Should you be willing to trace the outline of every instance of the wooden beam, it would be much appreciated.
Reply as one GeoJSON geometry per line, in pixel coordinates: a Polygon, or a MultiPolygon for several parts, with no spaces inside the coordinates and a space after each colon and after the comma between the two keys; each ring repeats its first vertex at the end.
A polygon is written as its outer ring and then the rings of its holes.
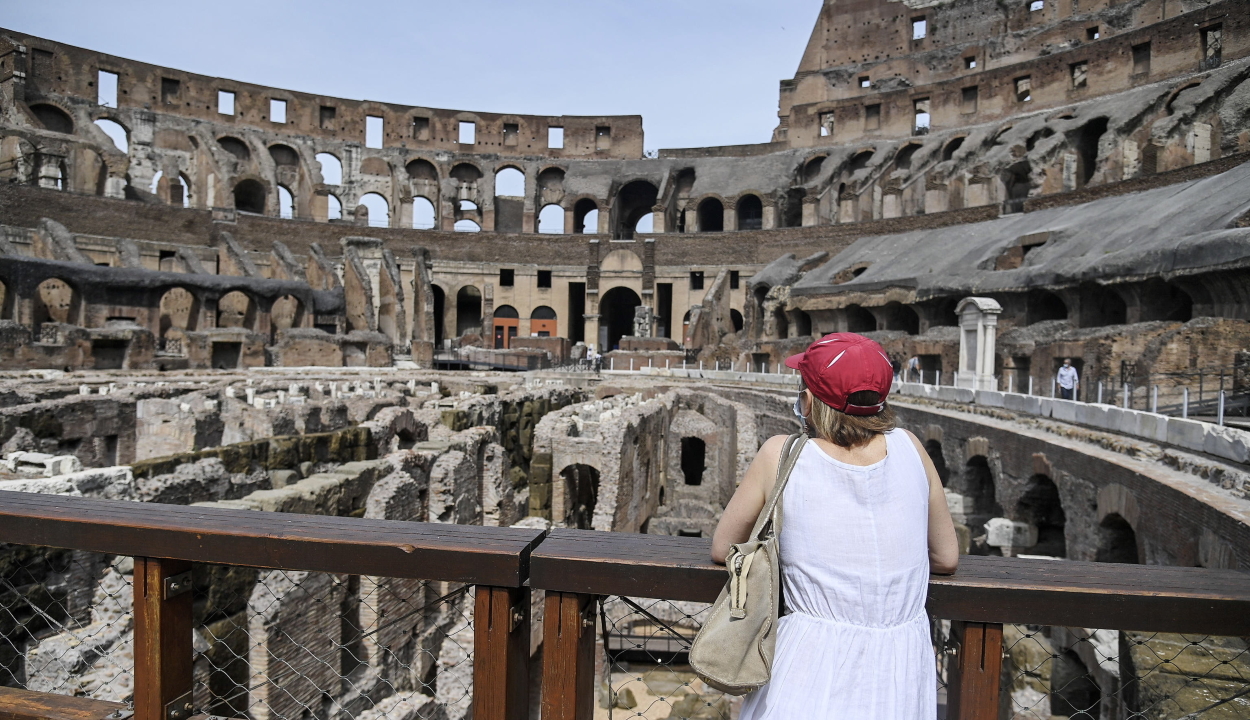
{"type": "Polygon", "coordinates": [[[590,595],[548,592],[545,599],[544,618],[543,674],[541,696],[541,717],[545,720],[591,720],[594,710],[594,657],[596,597],[590,595]]]}
{"type": "Polygon", "coordinates": [[[135,627],[134,636],[135,683],[134,702],[134,720],[187,720],[191,715],[192,665],[193,659],[192,636],[192,621],[191,562],[136,557],[133,582],[135,627]]]}
{"type": "Polygon", "coordinates": [[[530,593],[529,588],[504,588],[476,586],[475,593],[474,636],[474,678],[473,717],[477,720],[527,720],[529,707],[530,593]]]}
{"type": "Polygon", "coordinates": [[[86,698],[35,692],[14,688],[0,687],[0,720],[113,720],[109,717],[129,709],[124,704],[90,699],[86,698]]]}
{"type": "Polygon", "coordinates": [[[1001,624],[985,623],[967,623],[956,621],[952,623],[952,639],[957,648],[957,657],[948,676],[948,707],[947,716],[953,720],[996,720],[999,716],[1002,658],[1003,628],[1001,624]]]}
{"type": "Polygon", "coordinates": [[[529,551],[545,534],[540,530],[378,520],[79,498],[0,491],[0,542],[76,549],[125,556],[171,558],[205,563],[306,571],[452,581],[503,587],[520,587],[525,581],[529,551]]]}

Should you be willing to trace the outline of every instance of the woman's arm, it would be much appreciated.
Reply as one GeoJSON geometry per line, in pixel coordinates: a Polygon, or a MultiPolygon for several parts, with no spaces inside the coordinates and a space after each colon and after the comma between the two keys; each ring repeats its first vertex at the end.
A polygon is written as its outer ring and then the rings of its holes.
{"type": "Polygon", "coordinates": [[[910,437],[918,452],[925,468],[929,483],[929,507],[928,540],[931,572],[942,574],[952,574],[956,571],[959,560],[958,541],[941,482],[936,469],[931,459],[916,436],[909,431],[904,431],[910,437]]]}
{"type": "Polygon", "coordinates": [[[775,484],[780,455],[787,437],[778,435],[771,438],[761,447],[748,469],[746,474],[725,510],[714,533],[711,556],[714,563],[723,564],[732,545],[746,541],[767,499],[767,495],[775,484]]]}

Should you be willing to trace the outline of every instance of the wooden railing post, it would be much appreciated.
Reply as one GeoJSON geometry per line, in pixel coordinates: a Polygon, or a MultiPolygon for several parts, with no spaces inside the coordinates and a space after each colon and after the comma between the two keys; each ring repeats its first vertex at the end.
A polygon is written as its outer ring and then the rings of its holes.
{"type": "Polygon", "coordinates": [[[475,592],[474,637],[474,676],[473,717],[477,720],[525,720],[528,716],[530,625],[530,588],[509,588],[477,586],[475,592]]]}
{"type": "Polygon", "coordinates": [[[185,720],[192,715],[192,614],[191,563],[186,561],[135,557],[133,581],[135,630],[134,637],[135,688],[134,697],[134,720],[185,720]]]}
{"type": "Polygon", "coordinates": [[[953,720],[998,720],[1001,680],[1003,629],[1002,624],[952,621],[951,626],[952,639],[957,649],[956,663],[948,675],[948,708],[947,717],[953,720]]]}
{"type": "Polygon", "coordinates": [[[541,717],[545,720],[591,720],[594,709],[595,679],[594,660],[596,596],[571,593],[548,592],[545,599],[541,717]]]}

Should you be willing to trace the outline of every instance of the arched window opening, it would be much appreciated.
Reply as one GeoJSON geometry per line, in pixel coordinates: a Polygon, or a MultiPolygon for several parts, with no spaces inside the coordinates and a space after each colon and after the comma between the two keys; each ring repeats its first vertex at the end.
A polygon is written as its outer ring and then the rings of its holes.
{"type": "Polygon", "coordinates": [[[252,179],[245,179],[236,184],[233,191],[235,207],[238,211],[256,214],[264,214],[266,206],[266,189],[259,181],[252,179]]]}
{"type": "Polygon", "coordinates": [[[538,221],[538,232],[544,234],[564,234],[564,223],[565,215],[564,208],[555,204],[549,204],[542,208],[539,214],[538,221]]]}
{"type": "Polygon", "coordinates": [[[281,144],[275,144],[268,148],[271,158],[278,167],[299,167],[299,156],[298,152],[289,146],[281,144]]]}
{"type": "Polygon", "coordinates": [[[957,137],[947,143],[943,151],[943,160],[948,161],[952,160],[955,154],[962,146],[965,140],[965,137],[957,137]]]}
{"type": "Polygon", "coordinates": [[[915,310],[909,306],[894,302],[890,302],[882,310],[884,317],[884,329],[905,332],[910,335],[919,334],[919,317],[915,310]]]}
{"type": "MultiPolygon", "coordinates": [[[[1004,174],[1003,181],[1006,187],[1009,200],[1023,200],[1028,198],[1032,187],[1031,168],[1027,161],[1022,161],[1009,167],[1004,174]]],[[[1017,208],[1016,212],[1021,211],[1017,208]]]]}
{"type": "Polygon", "coordinates": [[[853,156],[849,164],[848,168],[851,173],[856,172],[865,168],[873,157],[874,151],[870,150],[866,150],[860,152],[853,156]]]}
{"type": "Polygon", "coordinates": [[[494,310],[493,319],[494,345],[495,349],[509,349],[519,330],[519,314],[513,306],[507,305],[501,305],[494,310]]]}
{"type": "Polygon", "coordinates": [[[1080,186],[1087,184],[1093,177],[1097,168],[1099,142],[1108,129],[1108,117],[1099,117],[1089,121],[1078,130],[1075,138],[1071,138],[1077,151],[1080,161],[1080,186]]]}
{"type": "Polygon", "coordinates": [[[638,180],[628,183],[618,192],[613,207],[615,222],[614,234],[619,239],[632,239],[636,233],[645,233],[652,232],[651,223],[644,230],[641,221],[644,217],[650,215],[658,197],[658,188],[650,182],[638,180]]]}
{"type": "Polygon", "coordinates": [[[329,194],[327,197],[327,220],[342,220],[342,204],[338,197],[333,194],[329,194]]]}
{"type": "Polygon", "coordinates": [[[295,216],[295,208],[293,195],[289,189],[280,185],[278,186],[279,208],[279,216],[284,219],[293,219],[295,216]]]}
{"type": "Polygon", "coordinates": [[[985,456],[978,455],[971,458],[966,463],[963,476],[956,490],[971,500],[972,512],[965,520],[974,537],[984,533],[984,524],[990,519],[1003,516],[1004,512],[996,497],[996,490],[992,470],[985,456]]]}
{"type": "Polygon", "coordinates": [[[275,340],[279,331],[302,327],[304,323],[304,311],[302,303],[295,297],[287,295],[276,300],[271,307],[271,343],[275,340]]]}
{"type": "Polygon", "coordinates": [[[819,156],[809,160],[804,166],[802,175],[802,179],[805,184],[815,181],[819,176],[823,168],[826,156],[819,156]]]}
{"type": "Polygon", "coordinates": [[[740,332],[744,326],[744,317],[737,309],[730,309],[730,318],[735,332],[740,332]]]}
{"type": "Polygon", "coordinates": [[[46,323],[78,324],[78,295],[74,288],[66,282],[53,278],[42,281],[36,289],[34,300],[33,330],[40,342],[45,342],[41,326],[46,323]]]}
{"type": "Polygon", "coordinates": [[[1034,324],[1039,322],[1068,319],[1068,308],[1062,299],[1054,293],[1043,290],[1031,290],[1026,297],[1027,310],[1026,314],[1027,324],[1034,324]]]}
{"type": "Polygon", "coordinates": [[[704,440],[697,437],[685,437],[681,438],[680,463],[685,485],[698,486],[702,484],[706,461],[706,444],[704,440]]]}
{"type": "Polygon", "coordinates": [[[778,306],[773,309],[773,319],[775,327],[775,332],[778,339],[789,339],[789,319],[783,307],[778,306]]]}
{"type": "Polygon", "coordinates": [[[178,179],[180,182],[180,187],[176,186],[171,186],[171,198],[175,204],[181,204],[183,208],[189,208],[192,203],[192,186],[188,177],[184,174],[180,173],[178,179]],[[180,203],[178,196],[181,195],[180,203]]]}
{"type": "Polygon", "coordinates": [[[433,303],[433,325],[434,341],[436,346],[441,347],[445,335],[444,320],[446,309],[446,297],[443,288],[437,285],[432,285],[433,303]]]}
{"type": "Polygon", "coordinates": [[[587,465],[576,464],[563,469],[560,474],[564,481],[566,490],[566,505],[568,512],[564,519],[566,527],[587,530],[593,529],[593,518],[599,492],[600,478],[599,470],[587,465]]]}
{"type": "Polygon", "coordinates": [[[949,479],[949,470],[945,460],[942,445],[937,439],[930,439],[925,442],[924,447],[927,453],[937,470],[941,482],[944,487],[948,485],[949,479]]]}
{"type": "Polygon", "coordinates": [[[1034,554],[1056,557],[1066,557],[1066,542],[1065,533],[1066,515],[1063,509],[1058,489],[1054,482],[1046,475],[1034,475],[1027,484],[1025,491],[1016,508],[1016,515],[1019,520],[1034,525],[1038,531],[1038,543],[1030,552],[1034,554]]]}
{"type": "Polygon", "coordinates": [[[468,333],[480,333],[482,324],[482,295],[478,288],[470,285],[462,287],[457,293],[456,300],[456,336],[462,336],[468,333]]]}
{"type": "Polygon", "coordinates": [[[390,215],[389,204],[383,196],[377,193],[367,193],[359,200],[359,206],[363,206],[367,212],[368,225],[371,227],[389,227],[390,223],[390,215]]]}
{"type": "Polygon", "coordinates": [[[1141,318],[1141,322],[1158,321],[1187,322],[1193,318],[1193,299],[1188,293],[1174,284],[1165,282],[1153,277],[1145,282],[1139,292],[1141,318]]]}
{"type": "Polygon", "coordinates": [[[736,205],[737,211],[738,230],[761,230],[763,225],[763,206],[762,201],[757,195],[744,195],[739,198],[736,205]]]}
{"type": "Polygon", "coordinates": [[[1095,558],[1097,562],[1133,564],[1140,564],[1136,534],[1131,525],[1119,514],[1111,513],[1102,520],[1099,526],[1099,545],[1095,558]]]}
{"type": "Polygon", "coordinates": [[[452,228],[455,232],[468,233],[475,233],[480,232],[481,229],[479,224],[472,220],[465,219],[457,221],[452,228]]]}
{"type": "Polygon", "coordinates": [[[128,153],[128,133],[124,127],[111,119],[103,118],[94,121],[94,124],[102,130],[111,140],[116,148],[123,153],[128,153]]]}
{"type": "Polygon", "coordinates": [[[644,215],[639,219],[634,228],[634,236],[645,234],[651,234],[654,230],[654,213],[649,213],[644,215]]]}
{"type": "Polygon", "coordinates": [[[412,216],[414,229],[433,229],[437,227],[437,218],[434,203],[427,198],[418,196],[413,198],[413,207],[412,216]]]}
{"type": "Polygon", "coordinates": [[[218,143],[220,147],[238,159],[245,161],[250,159],[251,153],[247,144],[243,141],[234,137],[226,136],[218,139],[218,143]]]}
{"type": "Polygon", "coordinates": [[[149,188],[149,192],[157,197],[161,197],[159,190],[159,186],[160,182],[163,177],[163,171],[158,170],[153,177],[149,188]]]}
{"type": "Polygon", "coordinates": [[[439,175],[436,167],[429,161],[422,159],[417,159],[410,162],[406,165],[406,171],[410,179],[422,181],[435,182],[439,181],[439,175]]]}
{"type": "Polygon", "coordinates": [[[1094,284],[1087,284],[1080,287],[1080,316],[1079,327],[1083,328],[1102,327],[1127,323],[1127,307],[1125,302],[1118,292],[1106,286],[1094,284]]]}
{"type": "Polygon", "coordinates": [[[917,151],[923,146],[913,143],[905,146],[898,152],[895,158],[895,167],[899,169],[910,169],[912,164],[912,160],[917,151]]]}
{"type": "Polygon", "coordinates": [[[49,131],[68,134],[72,134],[74,130],[74,124],[70,115],[56,106],[48,104],[35,104],[30,106],[30,110],[37,120],[49,131]]]}
{"type": "Polygon", "coordinates": [[[168,333],[172,330],[191,332],[196,330],[199,317],[199,305],[198,298],[192,293],[184,288],[176,287],[170,289],[163,294],[159,304],[159,338],[161,342],[160,350],[170,350],[165,341],[168,333]]]}
{"type": "Polygon", "coordinates": [[[789,314],[793,317],[794,337],[804,337],[811,336],[813,331],[810,315],[802,310],[797,309],[791,310],[789,314]]]}
{"type": "Polygon", "coordinates": [[[531,336],[542,337],[554,337],[558,335],[557,324],[557,314],[550,306],[538,306],[531,312],[530,321],[530,328],[531,336]]]}
{"type": "Polygon", "coordinates": [[[707,198],[700,203],[698,207],[699,232],[720,232],[724,230],[724,207],[722,202],[715,198],[707,198]]]}
{"type": "Polygon", "coordinates": [[[683,344],[687,337],[691,316],[691,312],[687,311],[683,316],[682,323],[682,332],[683,344]]]}
{"type": "Polygon", "coordinates": [[[844,310],[847,321],[847,331],[855,333],[873,332],[877,330],[877,322],[875,316],[865,308],[857,305],[850,305],[844,310]]]}
{"type": "Polygon", "coordinates": [[[314,157],[319,164],[323,183],[329,185],[338,185],[342,184],[342,163],[338,157],[330,153],[319,153],[314,157]]]}
{"type": "Polygon", "coordinates": [[[467,163],[461,163],[454,166],[449,174],[461,186],[473,185],[484,176],[482,171],[474,165],[467,163]]]}
{"type": "Polygon", "coordinates": [[[642,304],[638,295],[632,289],[625,287],[616,287],[607,291],[600,300],[599,309],[601,317],[600,343],[605,352],[618,349],[621,337],[633,335],[633,328],[635,309],[642,304]]]}
{"type": "Polygon", "coordinates": [[[255,328],[256,309],[255,304],[250,296],[240,291],[232,291],[218,300],[216,327],[221,328],[240,328],[251,330],[255,328]]]}
{"type": "Polygon", "coordinates": [[[507,167],[495,174],[495,195],[500,197],[523,198],[525,194],[525,175],[519,170],[512,167],[507,167]]]}
{"type": "Polygon", "coordinates": [[[574,234],[597,234],[599,213],[596,202],[589,198],[583,198],[574,205],[574,234]]]}

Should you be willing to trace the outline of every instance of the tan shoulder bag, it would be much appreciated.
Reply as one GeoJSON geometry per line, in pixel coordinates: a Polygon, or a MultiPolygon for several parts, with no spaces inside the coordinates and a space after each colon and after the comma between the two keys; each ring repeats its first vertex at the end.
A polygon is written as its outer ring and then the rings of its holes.
{"type": "Polygon", "coordinates": [[[690,664],[698,676],[711,687],[732,695],[743,695],[769,682],[775,646],[776,625],[781,604],[779,539],[782,516],[780,498],[791,473],[808,438],[805,434],[789,436],[783,448],[776,481],[747,541],[733,546],[725,562],[730,578],[709,613],[689,652],[690,664]]]}

